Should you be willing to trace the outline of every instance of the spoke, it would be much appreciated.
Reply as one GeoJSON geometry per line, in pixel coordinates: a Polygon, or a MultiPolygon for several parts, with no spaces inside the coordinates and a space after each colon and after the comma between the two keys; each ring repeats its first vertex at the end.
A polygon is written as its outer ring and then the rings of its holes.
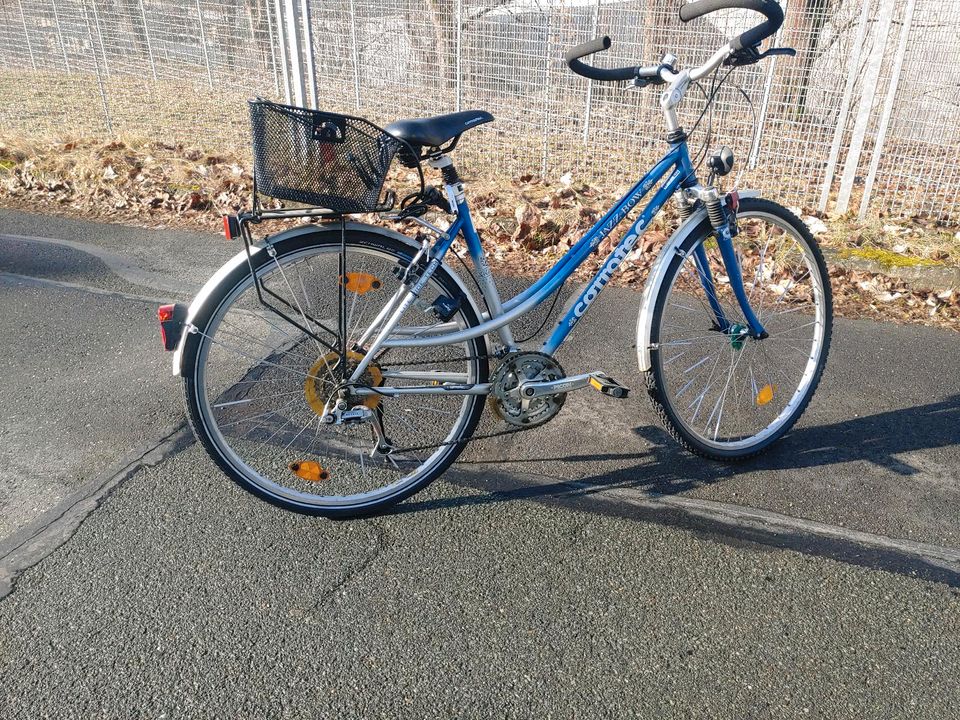
{"type": "Polygon", "coordinates": [[[697,336],[690,338],[683,338],[666,342],[659,343],[658,346],[663,347],[679,346],[693,344],[696,342],[706,340],[711,340],[715,341],[726,336],[721,333],[712,333],[714,334],[703,336],[697,336]]]}
{"type": "Polygon", "coordinates": [[[689,351],[684,350],[679,353],[663,363],[663,367],[667,367],[675,361],[683,356],[689,351]]]}
{"type": "MultiPolygon", "coordinates": [[[[308,328],[312,334],[316,331],[311,321],[307,317],[301,306],[300,301],[293,289],[277,257],[275,255],[273,260],[280,273],[283,280],[286,285],[297,308],[300,313],[304,326],[308,328]]],[[[325,355],[324,351],[319,342],[315,338],[311,338],[314,342],[321,356],[325,355]]]]}
{"type": "Polygon", "coordinates": [[[296,407],[297,403],[293,402],[285,405],[278,409],[269,410],[251,415],[222,425],[218,422],[217,424],[220,429],[234,426],[248,421],[274,414],[280,414],[280,412],[292,409],[296,407]]]}
{"type": "Polygon", "coordinates": [[[768,237],[760,254],[760,256],[757,269],[754,274],[754,278],[748,298],[751,305],[756,291],[757,284],[763,282],[763,271],[766,253],[772,240],[768,237]]]}
{"type": "Polygon", "coordinates": [[[305,378],[311,378],[323,380],[304,372],[295,370],[264,359],[249,355],[234,347],[228,344],[218,340],[198,330],[197,332],[207,338],[213,343],[225,348],[240,356],[251,360],[260,365],[265,365],[278,368],[283,371],[305,378]]]}
{"type": "Polygon", "coordinates": [[[315,420],[319,421],[319,416],[313,415],[297,434],[293,437],[289,443],[284,447],[283,451],[286,452],[301,435],[312,425],[315,420]]]}
{"type": "Polygon", "coordinates": [[[692,365],[682,372],[685,374],[689,373],[709,360],[712,355],[707,355],[693,365],[692,365]]]}
{"type": "Polygon", "coordinates": [[[247,333],[239,328],[235,330],[230,329],[237,327],[223,318],[218,329],[222,329],[225,323],[229,326],[226,330],[227,333],[240,340],[246,339],[271,351],[271,355],[279,352],[283,355],[288,355],[312,362],[313,358],[309,356],[296,352],[291,349],[281,351],[279,347],[273,346],[265,342],[254,337],[251,333],[247,333]]]}
{"type": "Polygon", "coordinates": [[[214,404],[212,407],[217,409],[225,407],[258,402],[263,400],[292,395],[302,395],[304,391],[300,389],[272,394],[254,398],[247,398],[239,400],[223,402],[214,404]]]}
{"type": "Polygon", "coordinates": [[[412,406],[403,410],[406,412],[411,412],[415,409],[424,410],[430,412],[447,415],[455,415],[457,414],[451,411],[441,410],[424,406],[412,406]]]}
{"type": "Polygon", "coordinates": [[[690,387],[691,387],[695,380],[695,378],[692,378],[675,394],[675,398],[679,399],[686,391],[690,387]]]}

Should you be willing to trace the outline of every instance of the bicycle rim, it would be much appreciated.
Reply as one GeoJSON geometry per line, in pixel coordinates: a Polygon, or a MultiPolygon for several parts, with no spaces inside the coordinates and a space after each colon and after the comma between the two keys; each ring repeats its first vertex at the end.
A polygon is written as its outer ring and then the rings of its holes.
{"type": "Polygon", "coordinates": [[[739,214],[739,233],[733,240],[750,304],[770,337],[755,340],[747,333],[747,323],[733,294],[713,234],[702,240],[717,299],[731,325],[725,332],[718,329],[691,245],[686,255],[677,257],[659,303],[659,321],[655,324],[653,362],[660,402],[681,434],[708,455],[713,451],[733,457],[751,454],[783,434],[801,414],[819,380],[829,339],[830,316],[828,279],[814,241],[776,213],[750,209],[739,214]]]}
{"type": "MultiPolygon", "coordinates": [[[[389,438],[397,448],[430,446],[425,450],[385,454],[374,452],[376,440],[371,424],[327,425],[320,422],[322,411],[334,390],[338,354],[260,305],[249,274],[224,296],[201,332],[194,372],[193,391],[204,434],[235,480],[269,500],[300,509],[353,511],[395,501],[439,474],[459,451],[462,439],[470,434],[482,397],[457,395],[369,397],[371,410],[381,414],[389,438]]],[[[257,272],[263,284],[290,304],[271,301],[324,339],[334,339],[315,325],[337,328],[339,241],[297,249],[264,262],[257,272]]],[[[347,240],[347,276],[361,292],[349,292],[346,304],[349,348],[400,285],[392,271],[400,258],[393,249],[347,240]]],[[[430,384],[421,380],[386,378],[393,371],[438,369],[461,374],[465,382],[483,382],[483,367],[476,351],[483,344],[477,340],[453,346],[390,349],[373,363],[361,380],[372,388],[387,382],[394,386],[430,384]]],[[[428,308],[436,297],[456,292],[452,281],[441,269],[424,290],[420,301],[401,318],[404,325],[430,327],[439,323],[428,308]]],[[[462,328],[476,322],[472,309],[463,306],[453,319],[462,328]]],[[[347,361],[357,362],[360,353],[352,352],[347,361]]]]}

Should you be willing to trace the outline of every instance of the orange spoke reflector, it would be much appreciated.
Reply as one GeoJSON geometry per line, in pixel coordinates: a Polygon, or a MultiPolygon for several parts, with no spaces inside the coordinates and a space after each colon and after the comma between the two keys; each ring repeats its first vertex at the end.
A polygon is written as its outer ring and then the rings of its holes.
{"type": "Polygon", "coordinates": [[[776,386],[767,384],[758,392],[756,399],[756,405],[761,406],[768,404],[773,398],[776,390],[776,386]]]}
{"type": "Polygon", "coordinates": [[[361,295],[371,290],[377,290],[382,286],[382,282],[376,277],[370,274],[364,273],[347,273],[345,286],[348,291],[361,295]]]}
{"type": "Polygon", "coordinates": [[[312,482],[318,482],[329,478],[329,473],[321,466],[317,462],[311,461],[299,461],[288,464],[289,469],[297,476],[304,480],[312,482]]]}

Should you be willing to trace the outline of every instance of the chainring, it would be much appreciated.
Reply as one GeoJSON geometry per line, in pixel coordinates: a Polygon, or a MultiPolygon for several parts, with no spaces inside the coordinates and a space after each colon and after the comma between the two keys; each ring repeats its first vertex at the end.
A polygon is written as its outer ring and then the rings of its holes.
{"type": "Polygon", "coordinates": [[[565,401],[566,393],[559,393],[531,398],[521,398],[519,391],[520,384],[529,381],[550,381],[564,379],[566,375],[559,363],[551,356],[538,352],[514,352],[505,356],[491,378],[490,382],[491,386],[488,403],[495,414],[510,425],[526,428],[532,428],[548,422],[559,412],[565,401]]]}

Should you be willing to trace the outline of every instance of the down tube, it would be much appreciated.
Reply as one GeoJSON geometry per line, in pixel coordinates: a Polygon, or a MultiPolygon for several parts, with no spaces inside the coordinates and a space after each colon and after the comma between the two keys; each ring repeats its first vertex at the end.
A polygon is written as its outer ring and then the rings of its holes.
{"type": "Polygon", "coordinates": [[[610,254],[594,278],[571,306],[565,317],[558,321],[557,327],[542,347],[542,352],[553,355],[626,258],[650,223],[662,206],[678,188],[684,176],[679,167],[660,188],[617,246],[610,254]]]}

